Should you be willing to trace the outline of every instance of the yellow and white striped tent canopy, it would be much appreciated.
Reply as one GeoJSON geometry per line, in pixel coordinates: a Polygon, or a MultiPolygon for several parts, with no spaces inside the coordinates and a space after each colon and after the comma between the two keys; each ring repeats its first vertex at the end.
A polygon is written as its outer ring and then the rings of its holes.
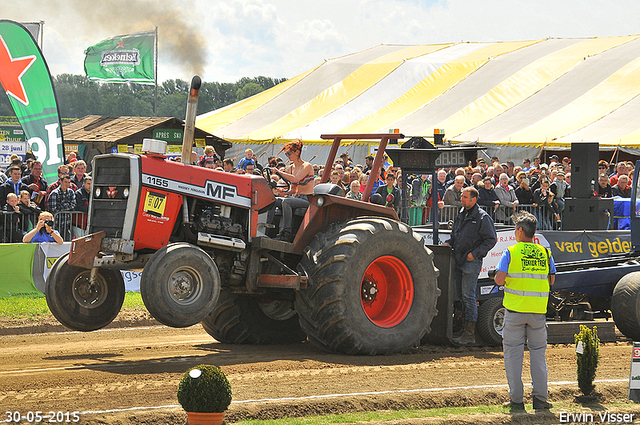
{"type": "Polygon", "coordinates": [[[327,143],[319,138],[321,134],[344,133],[378,133],[396,129],[408,136],[431,136],[436,128],[444,128],[447,139],[456,142],[478,141],[483,145],[568,149],[572,141],[598,141],[603,148],[622,147],[631,152],[640,147],[640,35],[618,37],[580,39],[552,38],[542,40],[486,43],[467,42],[431,45],[383,45],[326,61],[319,66],[255,96],[198,117],[197,127],[232,142],[248,144],[279,144],[299,137],[308,143],[327,143]]]}

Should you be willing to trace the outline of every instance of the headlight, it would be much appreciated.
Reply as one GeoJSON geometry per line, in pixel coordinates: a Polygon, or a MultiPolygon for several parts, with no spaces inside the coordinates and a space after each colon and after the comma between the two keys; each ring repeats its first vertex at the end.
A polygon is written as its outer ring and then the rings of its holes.
{"type": "Polygon", "coordinates": [[[317,207],[322,207],[324,205],[325,201],[324,196],[323,198],[322,196],[317,198],[316,203],[317,207]]]}
{"type": "Polygon", "coordinates": [[[101,194],[101,190],[100,188],[96,188],[95,191],[95,197],[98,198],[99,198],[101,194]]]}
{"type": "Polygon", "coordinates": [[[128,198],[129,194],[129,189],[127,188],[126,187],[123,191],[123,196],[124,198],[128,198]]]}

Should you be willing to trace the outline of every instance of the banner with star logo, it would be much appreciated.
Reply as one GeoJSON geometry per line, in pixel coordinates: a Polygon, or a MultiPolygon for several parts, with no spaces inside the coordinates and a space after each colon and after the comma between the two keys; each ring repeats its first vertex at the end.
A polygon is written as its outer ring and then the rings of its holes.
{"type": "Polygon", "coordinates": [[[43,167],[43,175],[48,182],[57,181],[57,167],[64,163],[64,148],[62,136],[62,128],[52,78],[45,60],[31,33],[21,24],[8,20],[0,20],[0,84],[6,93],[25,134],[26,139],[37,160],[41,162],[43,167]]]}
{"type": "Polygon", "coordinates": [[[156,31],[129,34],[112,37],[86,49],[84,66],[86,75],[90,80],[111,83],[126,83],[155,84],[154,70],[155,62],[155,51],[154,46],[156,38],[156,31]]]}

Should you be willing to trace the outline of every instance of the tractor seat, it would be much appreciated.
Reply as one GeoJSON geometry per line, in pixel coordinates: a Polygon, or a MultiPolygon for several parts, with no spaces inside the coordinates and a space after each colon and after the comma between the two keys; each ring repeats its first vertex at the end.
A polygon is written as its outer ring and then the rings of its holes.
{"type": "MultiPolygon", "coordinates": [[[[293,211],[293,215],[296,216],[304,217],[305,213],[306,215],[307,208],[301,207],[303,208],[295,208],[293,211]]],[[[282,216],[282,210],[280,207],[276,207],[275,210],[275,216],[282,216]]]]}

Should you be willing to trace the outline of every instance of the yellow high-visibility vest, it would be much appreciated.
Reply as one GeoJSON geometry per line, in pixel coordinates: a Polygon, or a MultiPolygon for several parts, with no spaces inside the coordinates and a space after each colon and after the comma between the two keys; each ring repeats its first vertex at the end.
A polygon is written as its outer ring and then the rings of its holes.
{"type": "Polygon", "coordinates": [[[548,280],[550,265],[549,254],[547,249],[537,244],[525,242],[520,242],[508,248],[511,258],[508,269],[504,291],[503,305],[506,309],[523,313],[546,313],[550,286],[548,280]]]}

